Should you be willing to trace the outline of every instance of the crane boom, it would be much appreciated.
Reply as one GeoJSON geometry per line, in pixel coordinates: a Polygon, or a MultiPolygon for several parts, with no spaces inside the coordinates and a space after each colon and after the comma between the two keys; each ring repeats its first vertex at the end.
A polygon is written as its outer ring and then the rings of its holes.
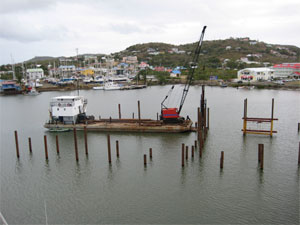
{"type": "Polygon", "coordinates": [[[169,123],[180,123],[184,121],[184,117],[180,117],[180,113],[182,109],[184,103],[191,84],[193,79],[194,74],[197,67],[198,61],[203,40],[206,27],[207,26],[204,26],[199,40],[193,55],[192,62],[190,63],[190,67],[188,75],[183,91],[180,103],[179,108],[169,108],[164,105],[164,103],[173,89],[174,87],[173,85],[171,89],[161,104],[161,118],[164,122],[169,123]]]}
{"type": "Polygon", "coordinates": [[[178,111],[178,114],[180,114],[188,92],[193,79],[194,74],[195,70],[197,67],[199,57],[205,32],[206,26],[204,26],[199,40],[198,42],[194,53],[192,62],[190,64],[190,68],[183,92],[178,111]]]}

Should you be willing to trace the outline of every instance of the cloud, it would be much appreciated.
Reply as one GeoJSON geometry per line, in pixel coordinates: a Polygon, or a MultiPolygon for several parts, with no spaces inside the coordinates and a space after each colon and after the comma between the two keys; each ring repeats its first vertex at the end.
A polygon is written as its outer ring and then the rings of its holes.
{"type": "Polygon", "coordinates": [[[299,0],[275,0],[269,1],[263,0],[241,1],[229,0],[225,1],[215,0],[206,1],[202,0],[187,0],[183,1],[175,0],[154,0],[148,1],[132,0],[7,0],[0,0],[0,31],[1,47],[7,49],[0,52],[1,56],[1,63],[6,57],[9,61],[10,56],[5,56],[6,52],[13,51],[22,58],[25,51],[43,55],[55,54],[62,55],[73,54],[75,48],[79,48],[81,52],[94,52],[109,53],[122,50],[133,44],[151,42],[164,42],[174,44],[183,44],[197,41],[204,25],[208,26],[205,37],[207,40],[246,36],[251,38],[278,44],[282,43],[300,46],[300,30],[296,28],[300,25],[300,17],[298,11],[300,4],[299,0]],[[14,46],[18,42],[18,49],[14,46]]]}
{"type": "Polygon", "coordinates": [[[2,14],[6,14],[20,12],[38,10],[43,10],[43,9],[51,7],[55,1],[49,0],[1,0],[0,5],[0,13],[2,14]]]}

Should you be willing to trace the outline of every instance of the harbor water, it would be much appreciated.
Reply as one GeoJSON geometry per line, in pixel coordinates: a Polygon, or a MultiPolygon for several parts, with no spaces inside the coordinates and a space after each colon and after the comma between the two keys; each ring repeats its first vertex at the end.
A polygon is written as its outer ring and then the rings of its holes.
{"type": "MultiPolygon", "coordinates": [[[[8,224],[240,224],[299,224],[299,183],[300,171],[298,164],[299,134],[296,127],[300,120],[300,92],[288,90],[251,90],[231,88],[206,87],[205,92],[210,114],[209,130],[202,157],[199,159],[199,151],[195,151],[195,157],[191,158],[190,152],[184,168],[181,167],[181,144],[185,143],[190,149],[197,137],[197,133],[165,133],[161,134],[139,133],[110,133],[112,149],[112,164],[108,165],[107,146],[107,133],[99,132],[88,132],[89,155],[85,155],[83,131],[77,131],[79,155],[79,162],[75,160],[73,132],[52,133],[46,130],[43,125],[49,118],[49,102],[52,97],[67,95],[76,95],[77,91],[67,92],[45,92],[37,96],[1,96],[0,101],[1,138],[0,171],[1,178],[0,209],[8,224]],[[248,98],[248,117],[270,117],[272,97],[275,101],[274,117],[279,119],[274,124],[274,130],[279,132],[272,137],[259,135],[242,135],[243,101],[248,98]],[[259,143],[264,144],[264,171],[260,170],[257,159],[259,143]],[[17,129],[19,138],[20,158],[17,160],[14,133],[17,129]],[[45,161],[44,142],[44,135],[47,135],[49,160],[45,161]],[[146,168],[143,162],[143,154],[149,155],[149,148],[153,149],[153,157],[151,161],[148,156],[146,168]],[[115,140],[119,140],[120,158],[115,157],[115,140]],[[224,169],[220,170],[220,152],[224,150],[224,169]],[[56,152],[56,134],[59,138],[60,156],[56,152]],[[28,140],[31,136],[33,154],[29,153],[28,140]]],[[[172,86],[153,86],[145,89],[122,91],[83,90],[79,94],[88,99],[87,115],[105,118],[118,118],[118,104],[121,104],[122,118],[132,118],[132,113],[137,118],[137,100],[141,102],[141,117],[155,119],[161,102],[172,86]]],[[[181,114],[196,121],[197,109],[200,103],[201,86],[191,86],[181,114]]],[[[182,85],[177,85],[173,94],[175,103],[181,96],[182,85]]],[[[264,129],[266,124],[252,124],[254,129],[264,129]]]]}

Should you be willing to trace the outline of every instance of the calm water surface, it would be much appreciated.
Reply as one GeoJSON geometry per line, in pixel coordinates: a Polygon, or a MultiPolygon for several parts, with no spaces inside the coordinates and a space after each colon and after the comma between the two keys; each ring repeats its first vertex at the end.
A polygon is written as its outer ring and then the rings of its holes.
{"type": "MultiPolygon", "coordinates": [[[[9,96],[0,98],[1,140],[1,176],[0,209],[9,224],[45,224],[47,219],[47,224],[151,224],[192,224],[196,223],[203,224],[299,224],[299,169],[297,164],[299,137],[296,124],[300,122],[300,92],[285,90],[245,90],[230,88],[206,87],[206,95],[210,112],[210,127],[202,159],[199,159],[197,150],[194,159],[189,158],[185,168],[181,169],[181,142],[191,146],[196,138],[196,133],[180,134],[148,134],[112,133],[112,166],[108,165],[107,156],[106,133],[88,132],[89,156],[85,157],[83,133],[78,131],[79,163],[75,162],[73,132],[59,133],[60,156],[56,156],[55,133],[48,133],[42,126],[49,117],[48,106],[51,97],[76,94],[76,92],[47,92],[37,96],[9,96]],[[248,97],[248,117],[271,117],[271,98],[275,99],[275,117],[279,119],[273,126],[279,132],[272,138],[266,136],[250,135],[243,137],[242,132],[243,100],[248,97]],[[257,146],[261,142],[265,147],[264,172],[259,170],[257,160],[257,146]],[[14,138],[14,130],[19,130],[20,160],[16,158],[14,138]],[[143,154],[148,154],[149,147],[153,148],[153,158],[144,169],[143,163],[143,154]],[[49,161],[45,162],[43,136],[48,136],[49,161]],[[219,168],[220,151],[226,152],[223,172],[219,168]],[[115,157],[115,139],[120,141],[120,159],[115,157]],[[28,144],[28,137],[32,137],[33,154],[29,155],[28,144]]],[[[118,118],[118,103],[121,104],[123,118],[131,118],[133,111],[137,116],[137,100],[141,101],[142,118],[155,118],[160,109],[160,103],[171,86],[156,86],[141,90],[121,91],[80,91],[88,100],[88,115],[118,118]]],[[[188,115],[195,121],[197,109],[200,99],[201,87],[195,86],[191,88],[181,114],[188,115]]],[[[175,90],[173,103],[178,102],[181,92],[175,90]]],[[[254,128],[261,128],[264,126],[255,124],[254,128]]]]}

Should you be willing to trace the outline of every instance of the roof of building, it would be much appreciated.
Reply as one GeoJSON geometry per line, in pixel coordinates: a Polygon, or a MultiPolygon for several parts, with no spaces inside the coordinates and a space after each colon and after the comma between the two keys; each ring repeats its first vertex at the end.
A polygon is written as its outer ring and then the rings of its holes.
{"type": "Polygon", "coordinates": [[[26,72],[43,72],[43,69],[41,68],[34,68],[30,69],[27,69],[26,72]]]}
{"type": "Polygon", "coordinates": [[[259,67],[257,68],[246,68],[241,70],[241,71],[245,70],[249,70],[257,72],[262,71],[273,71],[273,69],[266,67],[259,67]]]}
{"type": "Polygon", "coordinates": [[[76,67],[74,65],[70,65],[64,66],[62,65],[58,67],[61,69],[74,68],[76,67]]]}
{"type": "Polygon", "coordinates": [[[276,64],[272,67],[275,68],[289,68],[296,69],[300,69],[300,63],[285,63],[281,64],[276,64]]]}

